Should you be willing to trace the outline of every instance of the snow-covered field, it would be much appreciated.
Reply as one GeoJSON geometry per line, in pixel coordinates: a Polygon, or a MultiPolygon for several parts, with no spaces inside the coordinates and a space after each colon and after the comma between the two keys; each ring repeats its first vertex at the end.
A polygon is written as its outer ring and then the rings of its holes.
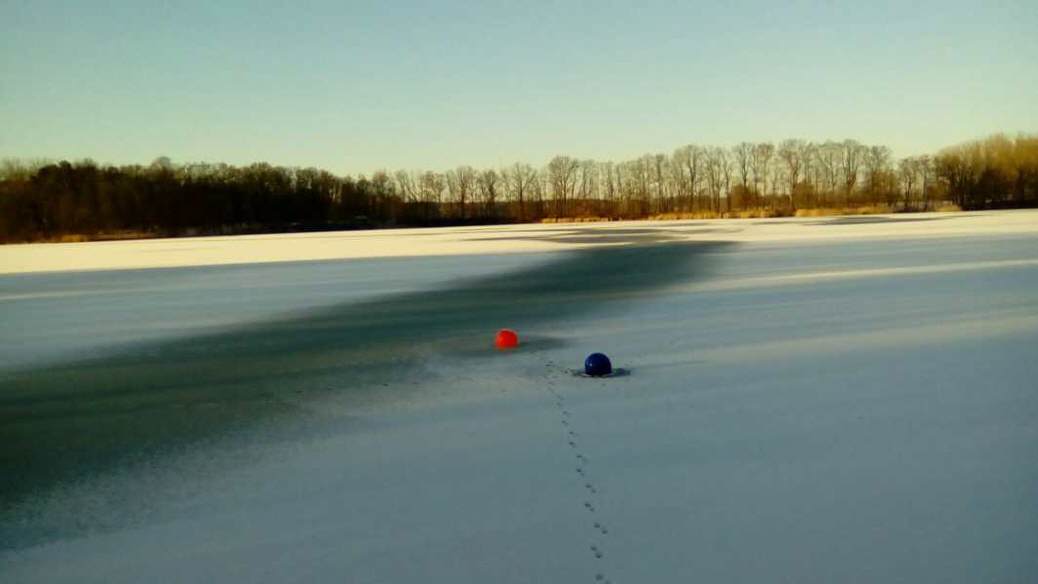
{"type": "Polygon", "coordinates": [[[823,241],[860,238],[899,238],[974,235],[1035,234],[1038,230],[1038,216],[1032,211],[952,213],[920,213],[909,215],[741,220],[616,222],[603,224],[572,224],[463,227],[440,229],[409,229],[167,239],[61,244],[33,244],[0,246],[0,274],[56,271],[174,267],[293,261],[532,252],[545,252],[603,243],[666,238],[724,242],[823,241]]]}
{"type": "Polygon", "coordinates": [[[530,226],[0,247],[0,457],[0,580],[7,582],[678,582],[1031,582],[1038,570],[1038,211],[776,220],[530,226]],[[571,374],[591,351],[604,351],[631,375],[594,381],[571,374]],[[489,348],[494,331],[506,325],[518,329],[526,344],[518,351],[500,354],[489,348]]]}

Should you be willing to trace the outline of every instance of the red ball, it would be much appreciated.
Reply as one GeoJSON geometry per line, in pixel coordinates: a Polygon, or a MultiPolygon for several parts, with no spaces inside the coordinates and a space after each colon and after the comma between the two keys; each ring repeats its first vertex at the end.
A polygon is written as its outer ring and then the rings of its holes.
{"type": "Polygon", "coordinates": [[[516,348],[519,344],[519,339],[517,334],[514,330],[508,329],[500,329],[495,336],[495,344],[496,348],[502,350],[516,348]]]}

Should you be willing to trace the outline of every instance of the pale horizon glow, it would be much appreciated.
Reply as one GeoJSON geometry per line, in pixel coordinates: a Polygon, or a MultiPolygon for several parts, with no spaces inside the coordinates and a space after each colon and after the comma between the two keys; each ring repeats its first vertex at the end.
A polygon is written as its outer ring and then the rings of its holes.
{"type": "Polygon", "coordinates": [[[707,6],[662,2],[390,3],[364,2],[261,5],[237,1],[176,6],[130,2],[92,3],[6,2],[0,11],[0,157],[95,160],[113,164],[146,163],[161,155],[178,162],[269,163],[290,166],[315,166],[342,174],[370,173],[378,169],[445,169],[457,166],[498,167],[521,161],[539,166],[556,154],[617,162],[691,143],[728,146],[739,142],[799,138],[817,141],[851,139],[890,146],[897,157],[919,154],[996,132],[1038,131],[1038,4],[1031,2],[797,3],[738,2],[707,6]]]}

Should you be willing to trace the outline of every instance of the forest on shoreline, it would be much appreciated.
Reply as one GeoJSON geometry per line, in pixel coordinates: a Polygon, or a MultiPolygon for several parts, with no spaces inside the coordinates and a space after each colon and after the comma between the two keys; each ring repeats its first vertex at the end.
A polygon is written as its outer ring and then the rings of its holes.
{"type": "Polygon", "coordinates": [[[951,208],[971,210],[1038,206],[1038,135],[998,135],[946,148],[934,154],[894,160],[889,147],[848,140],[819,143],[795,139],[778,142],[744,142],[728,148],[691,145],[618,163],[557,156],[539,168],[521,162],[500,170],[462,166],[446,171],[378,171],[369,176],[338,176],[325,170],[254,164],[240,167],[205,163],[175,164],[163,156],[149,165],[102,166],[91,161],[31,162],[5,159],[0,165],[0,243],[394,227],[510,223],[535,221],[784,216],[877,211],[902,212],[951,208]]]}

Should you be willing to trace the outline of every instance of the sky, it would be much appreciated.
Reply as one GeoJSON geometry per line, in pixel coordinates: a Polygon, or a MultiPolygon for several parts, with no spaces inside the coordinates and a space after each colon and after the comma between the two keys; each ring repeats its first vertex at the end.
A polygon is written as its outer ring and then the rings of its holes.
{"type": "Polygon", "coordinates": [[[688,144],[731,145],[742,141],[855,138],[865,143],[890,145],[898,157],[919,154],[995,132],[1038,132],[1038,1],[992,2],[668,2],[404,1],[264,2],[233,0],[197,2],[0,0],[0,157],[96,160],[105,163],[142,163],[167,155],[175,162],[271,163],[292,166],[314,166],[345,174],[369,173],[377,169],[445,169],[464,164],[487,168],[522,161],[540,166],[556,154],[619,161],[688,144]]]}

